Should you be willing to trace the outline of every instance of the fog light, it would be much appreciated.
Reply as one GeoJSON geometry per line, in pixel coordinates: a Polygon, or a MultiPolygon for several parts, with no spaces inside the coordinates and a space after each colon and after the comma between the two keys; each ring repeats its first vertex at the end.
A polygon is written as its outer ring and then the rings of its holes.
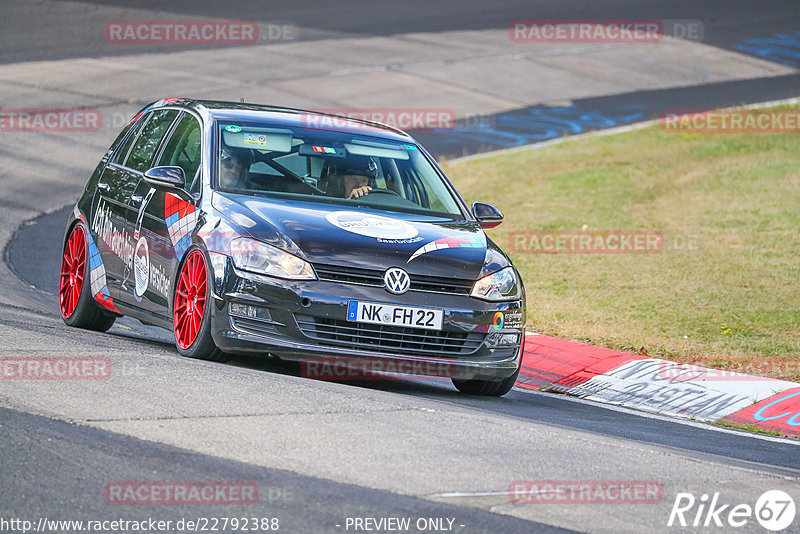
{"type": "Polygon", "coordinates": [[[233,302],[229,302],[229,312],[231,316],[240,317],[271,322],[272,320],[268,309],[262,307],[233,302]]]}
{"type": "Polygon", "coordinates": [[[520,340],[520,332],[505,333],[497,332],[491,332],[486,339],[486,345],[489,347],[496,347],[518,345],[520,340]]]}

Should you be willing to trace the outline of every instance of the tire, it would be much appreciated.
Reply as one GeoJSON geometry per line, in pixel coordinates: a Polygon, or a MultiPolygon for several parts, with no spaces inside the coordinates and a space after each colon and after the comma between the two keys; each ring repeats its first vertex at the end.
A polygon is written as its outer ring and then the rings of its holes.
{"type": "Polygon", "coordinates": [[[504,395],[510,391],[514,385],[520,372],[519,366],[516,371],[510,376],[499,381],[483,380],[462,380],[452,379],[453,384],[461,393],[474,395],[495,396],[499,397],[504,395]]]}
{"type": "Polygon", "coordinates": [[[173,298],[173,328],[177,350],[182,355],[187,357],[218,362],[229,362],[232,356],[220,350],[215,344],[211,335],[211,323],[212,307],[209,262],[201,249],[193,246],[188,252],[178,271],[178,275],[173,298]]]}
{"type": "Polygon", "coordinates": [[[82,222],[78,222],[72,228],[64,244],[62,255],[62,263],[59,282],[59,307],[63,320],[68,326],[102,332],[107,331],[114,323],[117,317],[101,309],[92,296],[89,278],[89,263],[87,230],[82,222]]]}

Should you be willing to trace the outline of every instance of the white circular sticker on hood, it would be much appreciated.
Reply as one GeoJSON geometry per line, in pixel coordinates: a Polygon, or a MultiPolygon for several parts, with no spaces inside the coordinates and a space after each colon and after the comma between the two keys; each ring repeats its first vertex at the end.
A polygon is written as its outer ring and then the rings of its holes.
{"type": "Polygon", "coordinates": [[[418,230],[410,224],[403,221],[382,216],[365,214],[352,211],[338,211],[327,214],[326,219],[335,226],[344,230],[361,235],[381,239],[409,239],[418,235],[418,230]]]}

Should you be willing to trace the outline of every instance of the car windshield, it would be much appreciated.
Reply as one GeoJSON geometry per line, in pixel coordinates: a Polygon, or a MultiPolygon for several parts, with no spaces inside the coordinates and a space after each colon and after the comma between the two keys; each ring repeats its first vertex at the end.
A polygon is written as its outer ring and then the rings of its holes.
{"type": "Polygon", "coordinates": [[[263,123],[218,121],[219,142],[215,157],[216,185],[220,190],[237,193],[275,196],[321,202],[361,205],[388,210],[463,218],[458,203],[441,177],[415,144],[407,144],[366,136],[308,128],[272,126],[263,123]]]}

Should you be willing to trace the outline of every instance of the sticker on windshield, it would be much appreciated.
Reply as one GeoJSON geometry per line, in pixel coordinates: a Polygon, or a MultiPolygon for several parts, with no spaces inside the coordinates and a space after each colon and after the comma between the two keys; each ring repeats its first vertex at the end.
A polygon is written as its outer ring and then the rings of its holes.
{"type": "Polygon", "coordinates": [[[403,221],[381,216],[364,214],[352,211],[337,211],[329,214],[325,217],[332,225],[352,233],[383,240],[409,240],[418,236],[418,230],[410,224],[403,221]]]}
{"type": "Polygon", "coordinates": [[[262,146],[266,146],[268,143],[268,139],[266,135],[263,134],[245,133],[243,135],[243,143],[248,144],[262,146]]]}
{"type": "Polygon", "coordinates": [[[225,130],[232,133],[237,133],[241,131],[241,127],[240,127],[236,125],[229,125],[225,127],[225,130]]]}
{"type": "Polygon", "coordinates": [[[455,238],[443,238],[432,241],[424,245],[415,251],[407,261],[407,263],[421,255],[443,249],[456,248],[486,248],[485,234],[480,233],[465,237],[455,238]]]}

